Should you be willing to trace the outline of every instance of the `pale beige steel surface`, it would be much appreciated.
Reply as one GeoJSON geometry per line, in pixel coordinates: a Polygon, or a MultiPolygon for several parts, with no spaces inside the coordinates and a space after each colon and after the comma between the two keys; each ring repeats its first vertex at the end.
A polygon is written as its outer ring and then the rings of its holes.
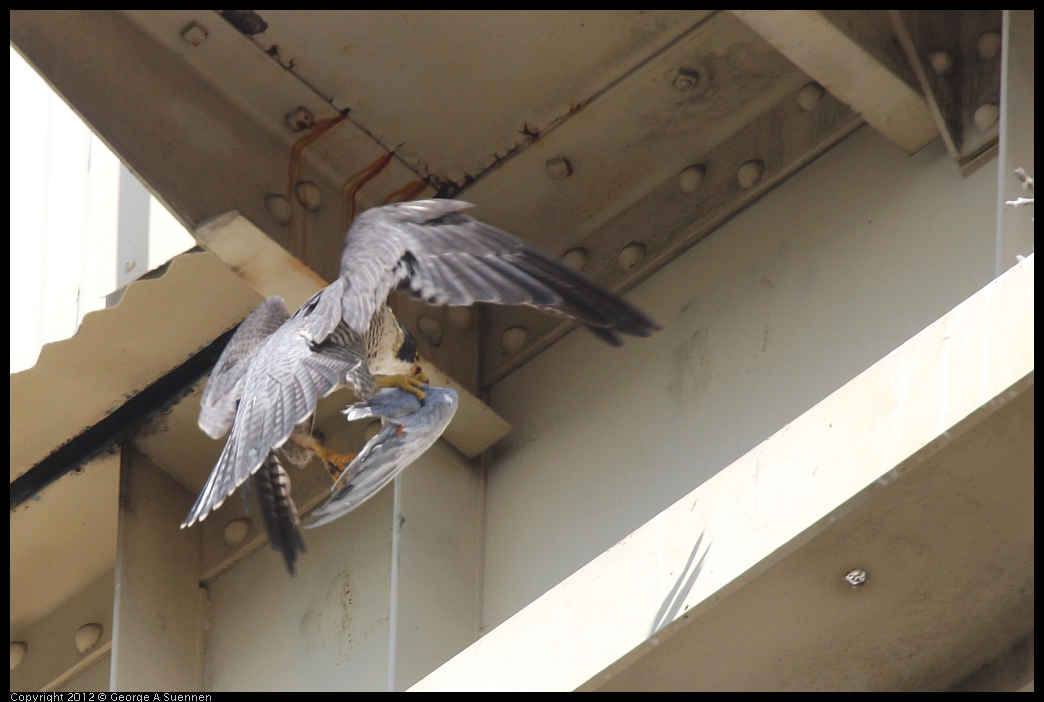
{"type": "Polygon", "coordinates": [[[1034,247],[1034,221],[1035,209],[1033,205],[1015,207],[1005,204],[1023,198],[1034,198],[1034,190],[1025,188],[1021,179],[1014,174],[1015,169],[1021,169],[1031,178],[1035,177],[1034,130],[1034,10],[1005,10],[1004,15],[1002,86],[1000,100],[1000,156],[998,160],[997,269],[998,274],[1015,264],[1018,256],[1028,254],[1034,247]]]}
{"type": "Polygon", "coordinates": [[[99,458],[83,466],[82,471],[71,472],[10,512],[10,624],[12,636],[32,625],[88,585],[112,570],[115,561],[119,478],[119,453],[99,458]]]}
{"type": "MultiPolygon", "coordinates": [[[[109,568],[94,579],[83,584],[52,608],[41,618],[29,626],[11,629],[11,639],[26,642],[28,649],[21,663],[10,674],[10,691],[55,690],[89,668],[98,665],[111,649],[112,636],[114,576],[110,564],[109,568]],[[81,654],[74,642],[78,628],[88,624],[101,625],[101,635],[93,647],[81,654]]],[[[75,565],[52,576],[56,581],[67,577],[73,581],[77,576],[75,565]]],[[[32,569],[32,563],[24,563],[20,567],[32,569]]],[[[109,537],[114,547],[115,534],[109,537]]],[[[41,581],[36,584],[43,587],[45,582],[41,581]]],[[[108,670],[105,675],[107,691],[108,670]]]]}
{"type": "Polygon", "coordinates": [[[710,14],[711,10],[537,11],[329,11],[305,13],[291,10],[258,11],[270,28],[253,39],[264,50],[276,45],[280,61],[339,108],[350,108],[350,116],[418,172],[464,185],[466,177],[477,177],[496,160],[531,141],[523,129],[539,135],[581,107],[581,101],[612,87],[623,76],[627,75],[710,14]]]}
{"type": "Polygon", "coordinates": [[[732,12],[826,88],[847,103],[873,126],[909,153],[915,153],[939,134],[925,99],[918,90],[900,77],[820,12],[811,10],[736,10],[732,12]]]}
{"type": "Polygon", "coordinates": [[[964,302],[420,682],[413,690],[599,688],[656,650],[657,659],[622,687],[842,689],[933,687],[953,684],[1032,630],[1033,534],[1032,464],[1034,351],[1034,262],[1032,256],[964,302]],[[777,606],[733,610],[745,618],[713,616],[745,587],[757,588],[777,606]],[[815,603],[817,594],[826,611],[790,619],[787,595],[815,603]],[[864,590],[847,590],[841,578],[854,567],[871,573],[864,590]],[[731,661],[726,673],[718,670],[712,651],[731,661]],[[773,577],[771,566],[781,563],[791,579],[773,577]],[[798,549],[823,534],[812,554],[798,549]],[[786,570],[788,558],[798,558],[797,568],[786,570]],[[811,627],[817,635],[801,634],[797,627],[811,627]]]}
{"type": "Polygon", "coordinates": [[[654,336],[614,350],[583,334],[572,334],[501,382],[491,392],[491,403],[515,429],[498,447],[488,475],[483,627],[494,627],[728,465],[986,284],[993,276],[996,199],[996,161],[963,178],[938,140],[911,158],[872,129],[864,127],[632,291],[627,298],[666,327],[654,336]]]}
{"type": "Polygon", "coordinates": [[[159,690],[185,692],[201,690],[203,683],[203,650],[205,591],[200,586],[198,574],[201,538],[200,529],[180,529],[180,523],[196,496],[185,490],[147,458],[129,446],[122,450],[120,498],[120,517],[114,595],[111,689],[120,692],[145,692],[159,690]]]}
{"type": "MultiPolygon", "coordinates": [[[[340,520],[318,529],[303,532],[309,552],[299,560],[296,577],[288,578],[280,556],[269,548],[260,549],[209,584],[204,687],[209,691],[240,690],[336,690],[345,691],[385,689],[388,674],[393,492],[387,488],[340,520]]],[[[220,517],[220,510],[207,519],[206,524],[220,517]]]]}

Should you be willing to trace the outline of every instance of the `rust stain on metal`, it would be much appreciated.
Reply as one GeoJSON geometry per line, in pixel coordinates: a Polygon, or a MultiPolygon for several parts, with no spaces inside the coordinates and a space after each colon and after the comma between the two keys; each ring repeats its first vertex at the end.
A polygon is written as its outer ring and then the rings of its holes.
{"type": "Polygon", "coordinates": [[[415,199],[428,185],[426,181],[422,179],[420,180],[412,181],[397,189],[388,194],[379,204],[386,205],[395,202],[405,202],[415,199]]]}
{"type": "Polygon", "coordinates": [[[347,178],[342,187],[343,196],[345,205],[342,231],[347,231],[348,227],[354,219],[356,206],[355,199],[358,192],[363,186],[382,172],[392,160],[394,154],[388,153],[379,158],[369,165],[347,178]]]}
{"type": "Polygon", "coordinates": [[[519,132],[528,138],[528,139],[533,140],[539,137],[541,131],[537,128],[530,127],[527,122],[524,122],[522,130],[519,132]]]}
{"type": "Polygon", "coordinates": [[[288,172],[287,198],[290,204],[290,218],[288,224],[288,248],[304,261],[307,254],[307,222],[308,212],[306,208],[302,208],[303,213],[301,231],[295,231],[295,187],[301,176],[303,150],[317,141],[338,124],[346,120],[346,116],[342,114],[337,116],[316,121],[313,128],[306,134],[295,141],[291,150],[288,172]]]}
{"type": "Polygon", "coordinates": [[[463,180],[458,183],[446,178],[432,177],[431,184],[436,190],[435,197],[450,198],[455,196],[470,185],[490,172],[496,170],[505,162],[537,142],[550,131],[558,127],[568,119],[591,103],[593,97],[569,105],[568,111],[547,124],[544,128],[534,127],[525,122],[519,132],[524,138],[511,146],[503,153],[494,153],[492,163],[476,174],[466,174],[463,180]]]}

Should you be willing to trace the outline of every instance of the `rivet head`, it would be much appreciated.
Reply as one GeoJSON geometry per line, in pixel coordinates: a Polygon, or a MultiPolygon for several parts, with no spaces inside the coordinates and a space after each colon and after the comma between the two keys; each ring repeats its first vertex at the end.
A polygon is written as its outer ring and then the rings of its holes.
{"type": "Polygon", "coordinates": [[[741,189],[749,189],[759,182],[764,169],[764,162],[755,159],[746,162],[737,170],[737,181],[741,189]]]}
{"type": "Polygon", "coordinates": [[[672,82],[672,87],[679,92],[688,92],[693,90],[699,84],[701,77],[698,71],[688,68],[679,68],[672,82]]]}
{"type": "Polygon", "coordinates": [[[973,118],[976,128],[981,132],[985,132],[996,123],[999,117],[999,109],[997,105],[989,103],[985,103],[976,109],[973,118]]]}
{"type": "Polygon", "coordinates": [[[199,46],[207,37],[209,32],[204,26],[195,22],[191,22],[181,31],[181,38],[193,46],[199,46]]]}
{"type": "Polygon", "coordinates": [[[364,441],[368,441],[374,437],[379,432],[382,425],[381,420],[375,420],[368,424],[364,431],[364,441]]]}
{"type": "Polygon", "coordinates": [[[562,256],[562,261],[574,269],[581,270],[586,266],[588,259],[588,255],[587,250],[581,247],[577,247],[569,250],[562,256]]]}
{"type": "Polygon", "coordinates": [[[27,646],[26,642],[20,641],[10,641],[10,669],[13,670],[21,663],[27,651],[27,646]]]}
{"type": "Polygon", "coordinates": [[[942,51],[933,51],[928,54],[928,61],[932,68],[938,76],[946,77],[952,74],[954,66],[953,58],[948,52],[942,51]]]}
{"type": "Polygon", "coordinates": [[[570,176],[573,172],[572,166],[570,162],[566,157],[562,156],[551,159],[546,162],[547,171],[551,178],[556,180],[565,178],[570,176]]]}
{"type": "Polygon", "coordinates": [[[292,131],[297,132],[303,131],[312,128],[316,122],[313,113],[303,106],[299,106],[294,110],[288,113],[285,118],[287,124],[292,131]]]}
{"type": "Polygon", "coordinates": [[[868,575],[866,571],[861,569],[854,569],[845,575],[845,581],[850,585],[854,587],[862,586],[866,582],[868,575]]]}
{"type": "Polygon", "coordinates": [[[824,94],[824,90],[821,85],[815,82],[811,82],[804,85],[798,92],[798,103],[800,108],[804,111],[810,111],[814,109],[824,94]]]}
{"type": "Polygon", "coordinates": [[[84,653],[90,650],[96,645],[102,634],[102,625],[95,623],[88,623],[80,627],[77,631],[74,638],[76,647],[79,652],[84,653]]]}
{"type": "Polygon", "coordinates": [[[504,331],[501,337],[501,347],[503,351],[509,355],[513,355],[519,351],[525,343],[528,336],[528,332],[525,328],[518,326],[513,326],[504,331]]]}
{"type": "Polygon", "coordinates": [[[464,331],[470,329],[473,324],[473,317],[472,308],[465,306],[453,306],[447,308],[447,316],[451,323],[459,330],[464,331]]]}
{"type": "Polygon", "coordinates": [[[981,60],[988,61],[996,56],[1001,46],[1001,33],[994,31],[990,31],[982,34],[977,41],[976,46],[977,52],[981,60]]]}
{"type": "Polygon", "coordinates": [[[441,323],[436,319],[430,316],[420,316],[417,321],[417,326],[419,333],[433,345],[436,346],[440,345],[443,338],[443,328],[441,323]]]}
{"type": "Polygon", "coordinates": [[[706,171],[705,167],[701,165],[693,165],[684,169],[679,176],[679,187],[682,192],[688,194],[692,194],[699,188],[706,171]]]}
{"type": "Polygon", "coordinates": [[[317,211],[321,205],[322,197],[321,191],[317,185],[311,181],[300,181],[295,188],[295,193],[298,200],[308,211],[317,211]]]}
{"type": "Polygon", "coordinates": [[[229,521],[223,532],[223,538],[226,545],[230,548],[235,548],[241,545],[246,539],[250,533],[252,528],[252,521],[248,518],[243,517],[229,521]]]}
{"type": "Polygon", "coordinates": [[[618,257],[619,264],[625,270],[629,270],[639,265],[644,258],[645,252],[645,245],[637,242],[632,242],[623,248],[618,257]]]}
{"type": "Polygon", "coordinates": [[[284,195],[278,194],[271,194],[266,196],[264,200],[266,209],[273,218],[278,222],[282,224],[286,224],[290,221],[291,215],[291,203],[284,195]]]}

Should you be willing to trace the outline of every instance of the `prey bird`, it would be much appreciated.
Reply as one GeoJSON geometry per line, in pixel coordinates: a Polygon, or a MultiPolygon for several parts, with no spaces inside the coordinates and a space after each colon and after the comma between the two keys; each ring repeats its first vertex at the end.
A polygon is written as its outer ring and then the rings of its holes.
{"type": "Polygon", "coordinates": [[[384,388],[367,401],[352,404],[343,411],[349,422],[366,418],[381,418],[382,429],[365,444],[357,456],[333,485],[331,497],[310,515],[317,518],[305,527],[311,528],[328,523],[350,512],[374,495],[405,468],[422,455],[442,434],[454,416],[458,405],[458,393],[448,388],[423,386],[424,397],[422,401],[412,393],[396,388],[384,388]]]}
{"type": "Polygon", "coordinates": [[[275,453],[321,456],[336,479],[354,457],[331,453],[311,439],[307,423],[320,399],[342,386],[351,386],[358,398],[371,399],[380,387],[396,387],[424,401],[426,377],[418,371],[416,343],[387,306],[388,295],[397,290],[434,305],[470,305],[477,302],[530,306],[577,322],[611,345],[620,345],[618,333],[644,337],[661,328],[644,314],[591,279],[553,257],[500,230],[462,213],[471,203],[433,198],[368,209],[355,219],[344,238],[339,277],[287,318],[286,306],[269,298],[244,322],[221,356],[204,397],[199,426],[212,435],[232,431],[215,467],[182,527],[203,519],[253,474],[271,544],[282,553],[292,575],[298,552],[305,550],[286,475],[275,453]],[[216,387],[212,397],[207,397],[211,383],[216,387]]]}

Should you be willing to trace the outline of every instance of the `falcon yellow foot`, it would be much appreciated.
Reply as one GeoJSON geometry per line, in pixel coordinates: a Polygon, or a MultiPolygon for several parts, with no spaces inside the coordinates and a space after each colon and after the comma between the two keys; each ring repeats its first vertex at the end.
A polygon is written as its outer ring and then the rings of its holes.
{"type": "Polygon", "coordinates": [[[316,442],[314,450],[316,454],[324,463],[327,470],[334,480],[336,482],[355,458],[358,455],[354,453],[341,454],[333,451],[317,443],[316,442]]]}
{"type": "Polygon", "coordinates": [[[327,470],[336,481],[355,457],[358,455],[353,453],[343,454],[339,453],[325,447],[311,435],[305,434],[303,435],[293,435],[291,438],[294,443],[312,452],[322,460],[327,470]]]}
{"type": "Polygon", "coordinates": [[[421,388],[428,380],[426,374],[419,370],[411,375],[400,374],[386,375],[379,375],[375,377],[377,387],[396,387],[408,392],[410,392],[417,396],[419,400],[424,400],[425,394],[421,388]]]}

